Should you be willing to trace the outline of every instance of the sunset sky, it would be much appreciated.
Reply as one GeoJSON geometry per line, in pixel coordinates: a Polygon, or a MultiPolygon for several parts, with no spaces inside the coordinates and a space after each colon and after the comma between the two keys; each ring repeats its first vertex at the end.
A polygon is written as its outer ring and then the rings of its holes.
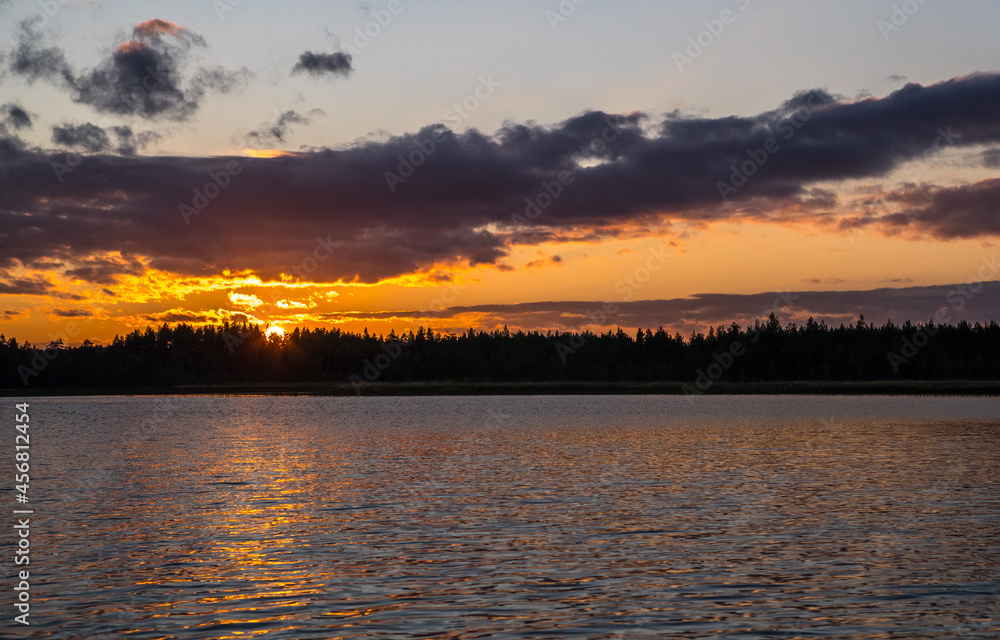
{"type": "Polygon", "coordinates": [[[427,326],[447,332],[500,327],[563,330],[664,327],[684,333],[735,320],[745,324],[776,309],[783,321],[822,318],[830,322],[927,320],[945,308],[951,321],[1000,319],[1000,40],[1000,4],[986,0],[951,2],[846,0],[834,3],[781,0],[659,1],[544,0],[482,1],[385,0],[336,2],[0,0],[0,332],[24,342],[103,340],[151,325],[249,320],[271,327],[324,326],[381,333],[427,326]]]}

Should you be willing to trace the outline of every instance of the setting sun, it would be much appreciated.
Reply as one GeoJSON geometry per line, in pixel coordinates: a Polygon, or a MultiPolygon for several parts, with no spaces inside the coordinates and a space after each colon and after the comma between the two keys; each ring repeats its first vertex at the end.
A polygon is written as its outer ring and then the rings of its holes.
{"type": "Polygon", "coordinates": [[[339,638],[748,637],[987,638],[1000,620],[1000,509],[1000,62],[1000,2],[896,0],[507,1],[0,0],[0,374],[7,515],[4,637],[339,638]]]}
{"type": "Polygon", "coordinates": [[[266,331],[266,336],[269,338],[273,337],[282,338],[284,337],[285,333],[284,329],[282,327],[275,325],[271,325],[266,331]]]}

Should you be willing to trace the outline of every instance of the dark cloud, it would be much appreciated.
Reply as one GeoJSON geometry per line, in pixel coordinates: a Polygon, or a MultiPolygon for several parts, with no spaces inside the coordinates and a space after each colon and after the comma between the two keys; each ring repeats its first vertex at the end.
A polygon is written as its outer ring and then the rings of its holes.
{"type": "Polygon", "coordinates": [[[66,60],[65,52],[57,47],[41,47],[42,36],[35,27],[32,19],[26,19],[20,23],[19,39],[10,62],[10,69],[15,73],[22,76],[30,82],[42,79],[48,79],[68,86],[72,86],[74,79],[73,71],[66,60]]]}
{"type": "Polygon", "coordinates": [[[42,278],[35,277],[31,278],[14,278],[7,276],[2,280],[0,280],[0,294],[7,295],[46,295],[50,292],[52,285],[49,281],[42,278]]]}
{"type": "Polygon", "coordinates": [[[134,155],[139,150],[145,150],[147,146],[162,139],[162,135],[154,131],[143,131],[136,133],[128,126],[114,126],[110,129],[116,136],[118,141],[117,148],[118,153],[125,155],[134,155]]]}
{"type": "MultiPolygon", "coordinates": [[[[169,311],[155,314],[146,314],[142,316],[146,321],[156,324],[169,323],[205,323],[217,321],[217,319],[207,315],[183,311],[169,311]]],[[[246,315],[242,318],[248,318],[246,315]]]]}
{"type": "Polygon", "coordinates": [[[955,187],[917,186],[881,194],[882,200],[899,205],[901,210],[895,213],[857,219],[845,220],[844,226],[884,225],[889,228],[911,228],[944,239],[965,238],[1000,234],[1000,178],[955,187]]]}
{"type": "MultiPolygon", "coordinates": [[[[700,118],[674,113],[657,122],[642,114],[614,115],[590,111],[556,125],[510,124],[491,136],[474,130],[456,134],[437,124],[412,134],[332,149],[267,158],[87,157],[62,183],[53,180],[52,156],[0,144],[0,227],[11,235],[0,258],[0,267],[48,258],[75,262],[108,252],[147,257],[152,266],[190,275],[252,269],[267,279],[284,272],[319,281],[370,281],[451,265],[499,264],[513,243],[534,244],[571,237],[590,242],[617,236],[624,226],[655,230],[666,220],[706,221],[736,217],[776,221],[793,214],[836,223],[838,202],[829,184],[844,180],[881,177],[933,152],[943,130],[955,132],[954,147],[1000,144],[1000,74],[979,74],[924,87],[910,84],[884,98],[847,102],[819,91],[800,94],[773,110],[754,117],[700,118]],[[717,185],[773,138],[779,148],[723,203],[717,185]]],[[[926,188],[890,202],[909,218],[883,220],[883,225],[912,226],[947,238],[1000,234],[989,200],[997,203],[996,187],[982,183],[948,190],[926,188]]]]}
{"type": "Polygon", "coordinates": [[[13,321],[22,316],[25,315],[23,312],[12,310],[5,310],[0,313],[0,317],[5,321],[13,321]]]}
{"type": "Polygon", "coordinates": [[[84,296],[76,294],[54,291],[54,285],[46,278],[37,276],[23,277],[12,276],[8,273],[0,271],[0,295],[37,295],[69,300],[83,300],[84,296]]]}
{"type": "Polygon", "coordinates": [[[846,283],[846,280],[839,278],[809,278],[802,281],[812,284],[831,284],[833,285],[846,283]]]}
{"type": "Polygon", "coordinates": [[[560,264],[563,260],[561,256],[556,255],[545,259],[536,259],[529,262],[524,265],[524,268],[528,269],[541,267],[553,264],[560,264]]]}
{"type": "Polygon", "coordinates": [[[1000,149],[988,149],[990,150],[983,151],[981,155],[981,160],[984,167],[991,168],[1000,168],[1000,149]]]}
{"type": "Polygon", "coordinates": [[[111,145],[110,139],[102,128],[92,124],[75,125],[53,126],[52,142],[66,146],[78,148],[91,153],[96,153],[108,150],[111,145]]]}
{"type": "Polygon", "coordinates": [[[292,70],[292,74],[305,73],[315,76],[332,75],[347,76],[353,71],[351,55],[343,52],[336,52],[331,54],[306,51],[300,55],[299,59],[292,70]]]}
{"type": "Polygon", "coordinates": [[[10,154],[17,150],[24,148],[25,144],[18,134],[21,129],[31,128],[32,124],[30,116],[25,109],[16,103],[5,103],[0,106],[0,162],[2,162],[5,155],[10,154]]]}
{"type": "MultiPolygon", "coordinates": [[[[672,332],[706,331],[710,326],[727,325],[734,321],[745,326],[757,320],[765,320],[772,311],[784,322],[803,324],[810,317],[834,326],[853,323],[861,314],[868,321],[881,325],[890,320],[898,323],[906,321],[925,322],[937,317],[952,324],[962,321],[986,323],[1000,316],[1000,280],[977,283],[976,294],[971,293],[969,284],[845,291],[785,291],[744,295],[704,293],[676,299],[607,303],[599,301],[549,301],[513,304],[496,304],[450,307],[440,311],[416,311],[352,312],[324,314],[324,319],[336,321],[396,319],[438,328],[449,326],[460,330],[464,327],[461,323],[475,316],[477,326],[507,326],[531,330],[579,330],[596,327],[656,328],[662,326],[672,332]]],[[[1000,262],[994,257],[990,273],[1000,271],[1000,262]]]]}
{"type": "Polygon", "coordinates": [[[286,136],[289,132],[290,124],[302,124],[307,125],[311,123],[311,116],[325,115],[324,111],[317,109],[312,109],[308,115],[303,115],[293,110],[288,110],[281,113],[273,120],[263,123],[256,129],[246,134],[245,139],[250,146],[257,147],[263,147],[272,145],[277,142],[284,142],[286,136]]]}
{"type": "Polygon", "coordinates": [[[32,124],[32,120],[26,110],[18,104],[12,103],[0,105],[0,114],[4,114],[4,122],[15,130],[26,128],[31,128],[32,124]]]}
{"type": "Polygon", "coordinates": [[[20,37],[11,62],[11,70],[32,82],[44,78],[68,90],[75,102],[86,104],[100,112],[123,115],[183,120],[191,116],[198,108],[201,100],[208,91],[228,92],[240,84],[246,72],[230,72],[219,67],[196,70],[188,80],[184,77],[191,48],[205,46],[204,38],[184,28],[162,20],[151,20],[136,25],[133,30],[133,39],[117,46],[110,56],[96,67],[76,74],[68,63],[64,52],[57,47],[44,48],[39,44],[43,39],[30,22],[22,22],[20,37]]]}
{"type": "Polygon", "coordinates": [[[134,155],[138,149],[145,149],[148,144],[161,138],[160,134],[150,131],[146,131],[135,134],[129,126],[114,126],[107,130],[90,123],[82,124],[67,124],[52,127],[53,131],[52,141],[57,144],[82,150],[91,153],[100,153],[111,151],[124,155],[134,155]],[[116,137],[117,143],[113,145],[109,131],[116,137]]]}
{"type": "Polygon", "coordinates": [[[144,271],[142,264],[135,258],[110,259],[106,258],[94,258],[84,260],[81,266],[65,271],[65,275],[75,279],[86,281],[96,284],[107,285],[116,284],[118,275],[141,275],[144,271]]]}
{"type": "Polygon", "coordinates": [[[84,309],[53,309],[52,314],[58,317],[68,318],[89,317],[93,315],[92,311],[84,309]]]}

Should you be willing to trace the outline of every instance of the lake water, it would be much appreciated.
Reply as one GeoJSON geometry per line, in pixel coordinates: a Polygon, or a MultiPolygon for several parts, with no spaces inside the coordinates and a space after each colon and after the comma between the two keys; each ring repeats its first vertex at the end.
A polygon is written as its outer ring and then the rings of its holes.
{"type": "MultiPolygon", "coordinates": [[[[529,397],[314,398],[310,397],[116,397],[31,399],[32,626],[14,625],[10,594],[4,600],[3,637],[158,639],[162,638],[448,638],[997,638],[1000,629],[1000,399],[832,397],[535,396],[529,397]]],[[[10,526],[3,527],[5,575],[13,575],[10,526]]],[[[7,504],[13,504],[12,481],[1,488],[7,504]]],[[[6,399],[4,412],[10,424],[14,401],[6,399]]]]}

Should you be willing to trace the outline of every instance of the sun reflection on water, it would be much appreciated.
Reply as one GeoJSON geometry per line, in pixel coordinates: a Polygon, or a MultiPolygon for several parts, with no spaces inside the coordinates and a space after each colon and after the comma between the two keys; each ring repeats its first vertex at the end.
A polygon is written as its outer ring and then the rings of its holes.
{"type": "Polygon", "coordinates": [[[46,482],[51,516],[42,542],[66,568],[57,581],[39,587],[40,618],[71,622],[54,635],[52,626],[30,630],[39,637],[76,637],[119,625],[108,637],[477,638],[585,637],[589,638],[702,637],[707,633],[816,634],[849,622],[856,638],[879,638],[905,627],[909,638],[931,638],[958,616],[971,621],[1000,587],[998,575],[996,478],[1000,477],[1000,425],[988,419],[959,422],[845,418],[839,426],[823,425],[806,403],[794,420],[779,422],[734,403],[727,420],[684,413],[668,399],[416,399],[178,398],[138,433],[126,425],[149,399],[52,400],[49,420],[62,443],[87,443],[43,450],[53,474],[46,482]],[[485,404],[518,419],[505,426],[487,423],[485,404]],[[75,491],[77,479],[93,468],[87,492],[75,491]],[[83,413],[100,417],[92,422],[75,419],[83,413]]]}

